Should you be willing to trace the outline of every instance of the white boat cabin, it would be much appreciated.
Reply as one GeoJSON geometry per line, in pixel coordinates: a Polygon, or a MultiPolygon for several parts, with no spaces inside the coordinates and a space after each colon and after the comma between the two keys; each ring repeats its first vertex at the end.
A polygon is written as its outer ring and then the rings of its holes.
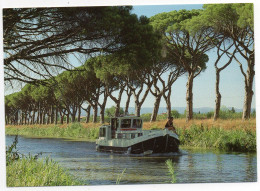
{"type": "Polygon", "coordinates": [[[143,135],[142,130],[143,122],[141,118],[140,117],[132,116],[125,116],[123,117],[119,117],[111,118],[110,125],[104,125],[100,127],[99,132],[99,139],[111,140],[112,139],[133,139],[137,137],[139,137],[143,135]]]}

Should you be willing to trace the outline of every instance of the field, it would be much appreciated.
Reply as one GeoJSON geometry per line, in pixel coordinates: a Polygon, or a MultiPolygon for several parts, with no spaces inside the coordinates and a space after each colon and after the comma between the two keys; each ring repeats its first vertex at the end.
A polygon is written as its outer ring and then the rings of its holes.
{"type": "MultiPolygon", "coordinates": [[[[197,120],[193,120],[187,123],[186,123],[185,119],[175,119],[174,121],[182,146],[209,148],[214,148],[229,151],[235,151],[256,152],[256,120],[252,119],[245,121],[241,121],[241,119],[225,120],[219,120],[215,122],[211,119],[197,120]]],[[[94,141],[98,136],[98,127],[101,125],[97,123],[70,123],[72,124],[54,125],[38,125],[16,126],[6,126],[6,135],[19,135],[33,137],[60,138],[72,139],[82,141],[94,141]]],[[[143,128],[147,130],[152,129],[163,129],[166,122],[166,119],[152,123],[144,121],[143,128]]]]}

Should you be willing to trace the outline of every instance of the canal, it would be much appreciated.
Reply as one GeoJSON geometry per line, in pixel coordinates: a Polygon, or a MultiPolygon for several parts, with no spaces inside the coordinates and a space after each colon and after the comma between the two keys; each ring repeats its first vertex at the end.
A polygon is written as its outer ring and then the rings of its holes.
{"type": "MultiPolygon", "coordinates": [[[[171,179],[165,161],[171,159],[174,164],[177,183],[223,183],[246,182],[257,182],[257,161],[255,153],[224,152],[212,150],[198,149],[185,149],[183,147],[179,153],[157,154],[145,155],[130,155],[122,154],[100,153],[95,151],[95,143],[91,142],[85,142],[69,141],[62,139],[49,139],[29,138],[19,137],[18,140],[17,150],[21,153],[26,155],[30,153],[33,155],[42,152],[41,157],[49,157],[58,162],[63,167],[69,170],[71,174],[91,185],[115,185],[119,175],[122,174],[120,184],[153,184],[170,183],[171,179]]],[[[6,136],[6,145],[11,145],[15,136],[6,136]]]]}

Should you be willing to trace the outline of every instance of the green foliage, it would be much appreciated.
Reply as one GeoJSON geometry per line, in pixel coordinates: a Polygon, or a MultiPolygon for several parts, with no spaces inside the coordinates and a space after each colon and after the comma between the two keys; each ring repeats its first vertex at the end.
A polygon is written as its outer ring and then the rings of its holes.
{"type": "Polygon", "coordinates": [[[169,160],[165,160],[167,161],[165,162],[168,169],[169,174],[171,177],[171,183],[176,183],[176,177],[174,169],[174,166],[172,160],[168,159],[169,160]]]}
{"type": "Polygon", "coordinates": [[[68,138],[72,139],[76,138],[93,139],[97,139],[98,137],[98,133],[99,129],[97,128],[85,128],[79,123],[73,123],[66,126],[68,127],[50,126],[45,128],[33,127],[22,127],[18,129],[16,128],[10,127],[6,129],[6,134],[9,135],[15,135],[17,134],[26,136],[39,137],[47,137],[64,138],[68,138]]]}
{"type": "Polygon", "coordinates": [[[18,142],[18,137],[16,134],[15,139],[11,146],[6,147],[6,166],[8,166],[16,160],[20,159],[20,156],[17,150],[15,150],[18,142]]]}
{"type": "Polygon", "coordinates": [[[85,184],[81,181],[77,180],[70,175],[67,171],[62,168],[55,162],[47,158],[39,160],[34,160],[30,158],[23,158],[14,162],[6,168],[7,172],[6,176],[7,178],[7,187],[25,187],[31,186],[29,187],[42,186],[62,186],[81,185],[85,184]]]}
{"type": "Polygon", "coordinates": [[[179,65],[187,71],[187,70],[195,72],[201,69],[203,72],[206,68],[206,62],[208,62],[208,56],[204,53],[208,50],[212,48],[211,43],[207,40],[203,39],[198,39],[197,36],[204,36],[205,31],[202,30],[194,31],[189,30],[190,27],[187,26],[190,20],[200,14],[200,10],[182,10],[178,11],[173,11],[166,13],[161,13],[151,17],[151,25],[164,36],[163,40],[167,50],[167,57],[171,58],[171,63],[179,65]],[[193,42],[192,44],[188,42],[193,42]],[[196,62],[193,61],[196,60],[196,62]]]}
{"type": "Polygon", "coordinates": [[[212,127],[208,127],[203,125],[197,126],[198,125],[193,125],[187,129],[177,128],[177,132],[179,136],[181,144],[187,146],[207,148],[215,148],[228,151],[234,151],[255,152],[256,150],[256,132],[252,130],[248,129],[233,129],[227,130],[220,128],[212,127]]]}
{"type": "MultiPolygon", "coordinates": [[[[110,108],[105,109],[105,115],[110,118],[110,117],[114,117],[115,115],[116,108],[117,107],[113,106],[110,108]]],[[[124,112],[123,108],[120,108],[119,114],[124,114],[124,112]]]]}
{"type": "Polygon", "coordinates": [[[241,28],[247,28],[245,27],[250,26],[251,30],[254,30],[254,15],[253,4],[251,3],[248,3],[244,4],[234,4],[233,7],[236,8],[236,11],[239,16],[239,18],[237,22],[237,25],[241,28]]]}
{"type": "Polygon", "coordinates": [[[211,26],[219,29],[224,30],[228,29],[232,27],[232,25],[241,28],[245,28],[249,26],[252,31],[253,29],[253,25],[254,21],[253,16],[253,4],[251,3],[235,3],[233,4],[207,4],[203,6],[204,10],[200,18],[201,22],[205,25],[211,26]]]}
{"type": "Polygon", "coordinates": [[[141,114],[141,116],[140,117],[144,120],[142,121],[148,122],[146,121],[150,121],[151,117],[152,114],[150,113],[144,113],[146,114],[141,114]]]}
{"type": "Polygon", "coordinates": [[[171,113],[171,115],[174,119],[179,118],[180,118],[181,115],[180,114],[177,110],[172,110],[171,113]]]}
{"type": "Polygon", "coordinates": [[[83,182],[76,180],[70,175],[69,175],[67,171],[61,168],[57,163],[53,161],[48,158],[38,160],[38,158],[41,153],[37,154],[34,156],[30,155],[26,156],[21,154],[20,155],[16,149],[15,151],[18,141],[18,136],[16,136],[14,141],[11,146],[6,147],[6,170],[7,186],[10,187],[36,186],[60,186],[79,185],[83,185],[83,182]]]}

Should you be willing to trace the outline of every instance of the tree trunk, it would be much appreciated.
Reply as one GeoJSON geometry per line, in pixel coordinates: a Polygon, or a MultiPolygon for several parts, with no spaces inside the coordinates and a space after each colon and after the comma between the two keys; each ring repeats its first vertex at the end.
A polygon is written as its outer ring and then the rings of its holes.
{"type": "Polygon", "coordinates": [[[64,118],[64,113],[63,115],[62,110],[60,110],[60,123],[63,124],[64,118]]]}
{"type": "Polygon", "coordinates": [[[146,90],[141,100],[139,102],[140,95],[143,89],[143,84],[141,87],[139,91],[137,93],[135,88],[134,90],[133,88],[132,92],[134,97],[135,103],[135,115],[139,117],[140,117],[140,113],[142,105],[144,102],[150,90],[151,86],[151,84],[146,84],[147,86],[146,90]]]}
{"type": "Polygon", "coordinates": [[[68,125],[70,121],[69,116],[70,115],[68,111],[68,114],[66,114],[66,122],[68,125]]]}
{"type": "Polygon", "coordinates": [[[34,107],[32,118],[31,124],[35,124],[35,109],[34,107]]]}
{"type": "MultiPolygon", "coordinates": [[[[250,118],[251,110],[252,98],[254,93],[252,89],[253,89],[253,82],[255,73],[254,68],[254,64],[250,63],[248,65],[247,74],[245,80],[245,94],[243,110],[243,114],[242,118],[243,120],[248,119],[250,118]]],[[[254,62],[253,60],[252,62],[254,62]]]]}
{"type": "Polygon", "coordinates": [[[47,112],[47,122],[45,123],[50,124],[51,120],[51,108],[49,108],[47,112]]]}
{"type": "Polygon", "coordinates": [[[51,122],[49,123],[54,124],[54,119],[55,121],[54,117],[55,119],[54,112],[54,107],[55,106],[51,105],[51,122]]]}
{"type": "Polygon", "coordinates": [[[24,123],[26,126],[27,122],[27,110],[23,113],[25,113],[24,116],[24,123]]]}
{"type": "Polygon", "coordinates": [[[171,93],[171,87],[170,86],[168,92],[167,96],[165,91],[164,97],[166,104],[167,111],[167,115],[168,119],[170,117],[172,117],[171,110],[171,99],[170,101],[171,93]]]}
{"type": "Polygon", "coordinates": [[[37,118],[36,121],[37,119],[36,123],[39,124],[40,122],[40,102],[38,105],[37,116],[37,118]]]}
{"type": "Polygon", "coordinates": [[[72,112],[71,117],[72,119],[71,120],[73,124],[75,122],[76,114],[73,110],[73,114],[72,112]]]}
{"type": "Polygon", "coordinates": [[[39,121],[40,119],[39,124],[43,124],[43,112],[41,107],[40,106],[39,117],[39,121]]]}
{"type": "Polygon", "coordinates": [[[78,105],[78,116],[77,120],[80,124],[81,116],[81,105],[78,105]]]}
{"type": "Polygon", "coordinates": [[[124,92],[125,86],[126,85],[122,85],[120,88],[120,90],[118,94],[118,97],[117,98],[112,95],[111,92],[110,93],[108,89],[106,90],[108,95],[109,95],[110,98],[114,101],[116,105],[115,108],[116,106],[115,111],[115,117],[119,116],[120,114],[120,104],[123,92],[124,92]]]}
{"type": "Polygon", "coordinates": [[[9,115],[6,115],[5,118],[5,124],[8,125],[9,123],[9,115]]]}
{"type": "Polygon", "coordinates": [[[135,104],[135,114],[137,117],[141,117],[140,116],[141,105],[139,104],[135,104]]]}
{"type": "Polygon", "coordinates": [[[24,114],[22,110],[21,112],[21,116],[20,125],[23,125],[24,118],[24,114]]]}
{"type": "Polygon", "coordinates": [[[85,109],[86,113],[86,121],[84,122],[89,123],[90,115],[91,104],[90,106],[89,104],[86,110],[85,109]]]}
{"type": "Polygon", "coordinates": [[[105,116],[104,118],[105,114],[105,109],[107,101],[108,95],[107,96],[106,92],[104,92],[104,96],[103,103],[98,105],[100,106],[100,123],[103,124],[105,123],[105,116]]]}
{"type": "Polygon", "coordinates": [[[15,124],[18,125],[19,114],[18,110],[16,113],[15,120],[15,124]]]}
{"type": "Polygon", "coordinates": [[[55,112],[55,116],[54,120],[55,126],[58,122],[58,108],[56,106],[55,112]]]}
{"type": "Polygon", "coordinates": [[[119,100],[115,102],[116,104],[115,113],[115,117],[121,116],[120,115],[120,100],[119,100]]]}
{"type": "Polygon", "coordinates": [[[97,123],[97,114],[98,110],[97,105],[93,105],[92,109],[93,107],[93,123],[97,123]]]}
{"type": "Polygon", "coordinates": [[[131,94],[127,94],[127,99],[124,112],[125,114],[125,115],[129,113],[129,111],[128,113],[129,107],[131,96],[133,94],[129,93],[131,94]]]}
{"type": "Polygon", "coordinates": [[[156,121],[158,113],[159,108],[162,95],[160,93],[156,98],[154,105],[153,111],[150,122],[156,121]]]}
{"type": "Polygon", "coordinates": [[[45,119],[46,111],[44,109],[42,116],[42,124],[45,124],[46,122],[46,117],[45,119]]]}
{"type": "Polygon", "coordinates": [[[192,93],[193,83],[194,76],[193,72],[190,72],[188,77],[188,81],[186,85],[187,89],[186,96],[186,101],[187,105],[186,110],[186,122],[187,122],[193,118],[193,91],[192,93]]]}
{"type": "Polygon", "coordinates": [[[220,76],[220,72],[217,68],[216,73],[216,86],[215,84],[216,98],[215,102],[216,106],[215,104],[214,120],[215,121],[219,118],[219,114],[221,105],[221,95],[219,90],[220,76]]]}
{"type": "Polygon", "coordinates": [[[31,111],[28,112],[27,124],[30,125],[30,121],[32,117],[31,116],[31,111]]]}
{"type": "Polygon", "coordinates": [[[103,124],[105,123],[104,112],[105,112],[105,108],[101,107],[100,108],[100,123],[103,124]]]}

